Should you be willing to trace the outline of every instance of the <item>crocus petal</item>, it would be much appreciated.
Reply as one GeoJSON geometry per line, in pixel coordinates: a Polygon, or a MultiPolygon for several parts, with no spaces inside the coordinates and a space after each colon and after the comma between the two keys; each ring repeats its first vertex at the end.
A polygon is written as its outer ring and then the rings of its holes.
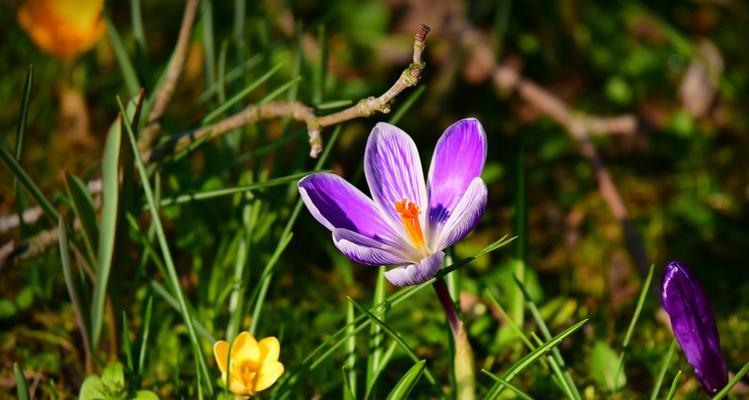
{"type": "MultiPolygon", "coordinates": [[[[242,379],[234,377],[234,374],[230,380],[229,391],[237,395],[250,396],[255,394],[251,387],[249,387],[244,383],[242,379]]],[[[246,374],[250,381],[253,380],[256,374],[255,372],[250,372],[246,374]]]]}
{"type": "Polygon", "coordinates": [[[728,380],[727,367],[720,349],[719,337],[709,301],[702,287],[685,265],[679,262],[671,262],[667,267],[664,277],[662,291],[663,306],[670,318],[672,329],[688,361],[694,368],[695,374],[702,385],[708,392],[714,393],[724,387],[728,380]]]}
{"type": "Polygon", "coordinates": [[[365,236],[385,243],[396,244],[400,243],[400,236],[389,224],[370,198],[366,196],[358,189],[337,175],[326,173],[317,173],[304,177],[298,184],[300,194],[305,204],[315,219],[332,231],[338,228],[342,228],[353,231],[365,236]]]}
{"type": "Polygon", "coordinates": [[[231,359],[239,362],[244,361],[260,362],[260,350],[257,341],[249,332],[245,331],[238,335],[233,344],[231,350],[231,359]]]}
{"type": "Polygon", "coordinates": [[[425,282],[434,276],[441,269],[442,261],[444,257],[444,252],[440,251],[424,258],[417,264],[411,264],[394,268],[389,270],[384,273],[385,278],[391,283],[396,286],[401,286],[416,285],[425,282]]]}
{"type": "Polygon", "coordinates": [[[271,386],[284,372],[284,368],[283,364],[277,361],[272,361],[267,363],[264,363],[259,371],[255,381],[255,388],[254,386],[255,392],[264,390],[271,386]]]}
{"type": "Polygon", "coordinates": [[[213,349],[216,362],[222,374],[226,372],[226,368],[228,364],[229,344],[227,341],[220,340],[215,343],[213,349]]]}
{"type": "Polygon", "coordinates": [[[431,226],[432,230],[432,248],[436,250],[442,250],[450,246],[465,237],[478,223],[485,209],[487,202],[487,189],[482,179],[477,177],[473,179],[461,199],[454,207],[447,220],[435,227],[431,226]]]}
{"type": "MultiPolygon", "coordinates": [[[[405,231],[402,227],[402,220],[395,208],[395,203],[404,199],[414,203],[423,210],[427,207],[427,196],[422,167],[417,148],[410,136],[400,129],[392,125],[380,121],[373,129],[368,139],[364,157],[365,173],[369,188],[375,203],[390,219],[393,224],[398,227],[400,232],[405,236],[405,231]]],[[[424,226],[426,219],[423,212],[420,216],[421,225],[424,226]]]]}
{"type": "Polygon", "coordinates": [[[485,132],[479,121],[473,118],[467,118],[456,122],[446,129],[437,144],[431,162],[428,178],[429,200],[429,216],[430,226],[444,223],[450,216],[463,195],[473,180],[481,175],[485,163],[487,150],[487,141],[485,132]]]}
{"type": "Polygon", "coordinates": [[[408,262],[408,258],[398,249],[350,230],[340,228],[333,231],[333,239],[336,246],[339,250],[351,260],[360,264],[376,266],[383,265],[390,265],[408,262]]]}
{"type": "Polygon", "coordinates": [[[280,343],[276,337],[267,337],[258,342],[259,347],[261,352],[261,358],[264,363],[272,361],[277,361],[280,353],[280,343]]]}

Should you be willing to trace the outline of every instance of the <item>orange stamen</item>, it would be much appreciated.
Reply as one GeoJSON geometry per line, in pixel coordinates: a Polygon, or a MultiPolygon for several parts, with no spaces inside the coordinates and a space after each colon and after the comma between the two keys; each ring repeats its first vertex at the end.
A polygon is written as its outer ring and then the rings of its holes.
{"type": "Polygon", "coordinates": [[[425,244],[422,230],[419,219],[420,210],[416,204],[405,199],[395,202],[395,208],[399,215],[401,216],[403,224],[412,242],[416,248],[422,248],[425,244]]]}

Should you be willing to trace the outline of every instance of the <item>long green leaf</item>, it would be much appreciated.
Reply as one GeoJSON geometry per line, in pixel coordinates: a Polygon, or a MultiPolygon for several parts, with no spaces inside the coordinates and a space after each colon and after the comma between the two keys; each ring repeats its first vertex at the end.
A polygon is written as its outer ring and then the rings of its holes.
{"type": "Polygon", "coordinates": [[[426,89],[426,85],[420,85],[413,92],[409,94],[403,102],[388,120],[388,122],[392,124],[396,124],[403,118],[419,97],[423,94],[426,89]]]}
{"type": "MultiPolygon", "coordinates": [[[[21,161],[26,126],[27,126],[29,103],[33,78],[33,67],[29,65],[24,83],[24,87],[19,114],[19,120],[16,131],[15,152],[15,159],[19,164],[21,161]]],[[[26,205],[26,201],[23,193],[20,189],[18,178],[14,176],[13,183],[13,191],[16,196],[16,207],[22,234],[26,234],[26,227],[23,219],[23,215],[26,205]]]]}
{"type": "MultiPolygon", "coordinates": [[[[649,271],[640,293],[635,311],[629,325],[623,342],[621,355],[619,359],[619,364],[614,382],[619,382],[619,375],[623,373],[626,353],[637,322],[642,311],[648,292],[649,292],[654,272],[654,264],[651,264],[649,271]]],[[[617,385],[614,390],[615,393],[619,388],[617,385]]]]}
{"type": "Polygon", "coordinates": [[[208,191],[182,194],[171,198],[165,198],[161,200],[159,206],[163,207],[176,204],[181,204],[193,201],[203,200],[245,192],[250,192],[256,190],[285,184],[296,181],[311,173],[309,172],[302,172],[283,177],[272,179],[265,181],[252,184],[227,188],[208,191]]]}
{"type": "Polygon", "coordinates": [[[96,217],[96,210],[93,200],[84,183],[80,179],[75,176],[66,174],[65,179],[66,187],[76,216],[81,226],[81,230],[85,246],[90,255],[92,264],[96,262],[95,253],[94,249],[98,247],[98,227],[96,217]]]}
{"type": "Polygon", "coordinates": [[[132,96],[137,94],[141,87],[134,67],[128,55],[119,33],[115,26],[109,17],[105,15],[105,19],[107,23],[107,36],[113,49],[124,79],[128,92],[128,94],[132,96]]]}
{"type": "MultiPolygon", "coordinates": [[[[357,388],[356,385],[357,380],[356,367],[356,335],[352,333],[349,337],[346,346],[344,369],[344,382],[347,382],[346,386],[346,391],[344,391],[344,398],[348,398],[352,400],[356,399],[357,388]]],[[[355,318],[354,305],[349,302],[347,308],[347,312],[346,317],[347,325],[354,321],[355,318]]],[[[353,324],[350,329],[353,330],[353,324]]]]}
{"type": "Polygon", "coordinates": [[[62,215],[58,222],[58,238],[62,268],[63,276],[68,293],[76,316],[77,324],[81,332],[82,340],[87,357],[93,353],[90,347],[90,332],[85,319],[85,315],[79,298],[72,271],[72,266],[69,248],[69,244],[67,234],[67,227],[62,215]]]}
{"type": "MultiPolygon", "coordinates": [[[[263,306],[266,294],[273,275],[275,263],[291,239],[292,233],[291,231],[301,211],[303,204],[302,200],[298,199],[287,222],[281,235],[281,237],[271,259],[265,266],[260,279],[260,283],[256,288],[257,296],[253,296],[255,300],[253,307],[250,332],[254,334],[263,306]]],[[[316,163],[314,170],[317,171],[321,170],[340,134],[341,126],[338,125],[329,139],[325,149],[316,163]]]]}
{"type": "Polygon", "coordinates": [[[13,364],[14,374],[15,372],[16,384],[17,396],[19,400],[30,400],[30,395],[28,389],[28,385],[22,370],[18,363],[14,362],[13,364]]]}
{"type": "Polygon", "coordinates": [[[394,400],[407,399],[420,377],[424,374],[426,365],[426,360],[420,360],[410,368],[396,384],[388,395],[387,400],[394,400]]]}
{"type": "Polygon", "coordinates": [[[147,301],[145,315],[143,319],[142,331],[141,336],[141,342],[138,361],[137,370],[139,376],[142,376],[144,371],[145,359],[147,353],[148,345],[148,341],[150,334],[150,329],[152,312],[153,304],[153,297],[149,296],[147,301]]]}
{"type": "Polygon", "coordinates": [[[719,400],[726,396],[730,391],[738,382],[742,380],[745,375],[749,372],[749,362],[747,362],[739,371],[729,382],[726,386],[717,393],[711,400],[719,400]]]}
{"type": "MultiPolygon", "coordinates": [[[[382,332],[382,328],[377,324],[373,324],[370,329],[369,348],[369,355],[366,373],[366,389],[371,391],[376,398],[376,390],[373,386],[376,373],[380,368],[380,363],[382,355],[384,340],[384,336],[382,332]]],[[[385,300],[386,296],[385,288],[386,284],[384,274],[387,268],[383,266],[379,268],[374,293],[373,304],[380,304],[385,300]]],[[[380,314],[380,319],[385,320],[385,311],[380,314]]]]}
{"type": "Polygon", "coordinates": [[[484,369],[481,370],[481,371],[497,382],[503,385],[509,389],[522,399],[527,400],[533,400],[533,398],[523,392],[518,388],[508,382],[502,378],[484,369]]]}
{"type": "MultiPolygon", "coordinates": [[[[350,335],[357,333],[373,322],[366,315],[361,315],[352,323],[355,327],[352,333],[349,324],[341,328],[330,336],[330,338],[311,351],[298,366],[282,377],[282,381],[274,387],[274,393],[282,392],[288,388],[300,375],[304,375],[313,370],[345,342],[350,335]]],[[[446,274],[466,265],[473,261],[510,243],[514,238],[505,236],[488,245],[473,256],[465,258],[458,262],[444,268],[434,277],[419,285],[406,287],[387,297],[385,301],[371,307],[369,311],[373,313],[379,313],[404,301],[427,287],[431,288],[432,283],[446,274]]]]}
{"type": "MultiPolygon", "coordinates": [[[[530,312],[541,332],[543,339],[547,341],[551,339],[551,334],[536,305],[532,300],[523,283],[517,276],[513,276],[516,284],[521,293],[522,297],[525,301],[526,306],[530,312]]],[[[559,350],[556,347],[551,350],[551,355],[562,372],[562,376],[560,378],[564,390],[572,394],[572,398],[580,400],[581,396],[570,374],[566,368],[566,364],[559,350]]]]}
{"type": "MultiPolygon", "coordinates": [[[[510,381],[523,370],[530,365],[547,352],[558,345],[559,343],[582,327],[589,319],[584,319],[568,328],[561,333],[537,348],[533,351],[522,358],[512,365],[502,376],[503,380],[510,381]]],[[[490,390],[487,398],[493,399],[501,392],[504,387],[501,383],[496,383],[490,390]]]]}
{"type": "Polygon", "coordinates": [[[14,157],[4,146],[0,145],[0,158],[10,171],[26,189],[31,195],[49,218],[53,221],[57,221],[59,217],[58,213],[49,201],[24,170],[14,157]]]}
{"type": "Polygon", "coordinates": [[[659,393],[669,366],[677,344],[675,338],[671,343],[668,350],[666,355],[663,360],[661,367],[651,394],[650,400],[656,400],[659,393]]]}
{"type": "Polygon", "coordinates": [[[263,75],[224,103],[217,107],[203,119],[202,123],[205,124],[212,122],[230,108],[241,101],[266,81],[269,79],[282,67],[283,63],[278,63],[263,75]]]}
{"type": "Polygon", "coordinates": [[[679,379],[682,375],[682,371],[680,369],[674,377],[668,393],[666,397],[664,398],[667,400],[672,400],[675,394],[678,385],[679,379]]]}
{"type": "Polygon", "coordinates": [[[114,254],[120,198],[119,169],[124,121],[129,125],[132,117],[137,113],[142,103],[142,95],[136,97],[134,102],[129,102],[127,112],[123,109],[109,129],[102,162],[102,207],[98,243],[96,280],[92,302],[91,315],[92,347],[96,348],[100,338],[103,321],[104,307],[114,254]]]}
{"type": "MultiPolygon", "coordinates": [[[[419,358],[411,347],[404,341],[402,337],[374,314],[361,305],[352,298],[348,297],[348,300],[362,313],[380,327],[398,343],[399,343],[404,350],[414,362],[418,362],[419,358]]],[[[436,380],[429,370],[428,368],[425,371],[426,378],[435,389],[436,393],[442,395],[441,390],[436,380]]]]}
{"type": "MultiPolygon", "coordinates": [[[[146,197],[157,237],[159,243],[171,286],[180,307],[180,311],[184,320],[197,362],[201,374],[209,394],[213,396],[214,391],[213,382],[208,371],[207,366],[200,343],[197,336],[190,311],[180,285],[180,280],[173,261],[164,229],[161,223],[153,193],[146,169],[138,149],[138,145],[133,130],[129,121],[126,121],[125,126],[134,156],[136,165],[140,178],[144,193],[146,197]]],[[[122,113],[125,114],[125,109],[118,97],[118,104],[122,113]]]]}

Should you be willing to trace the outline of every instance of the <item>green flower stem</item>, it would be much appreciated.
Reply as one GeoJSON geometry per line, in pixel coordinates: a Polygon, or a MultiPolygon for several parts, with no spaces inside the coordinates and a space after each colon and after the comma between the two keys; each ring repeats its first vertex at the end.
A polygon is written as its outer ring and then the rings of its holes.
{"type": "Polygon", "coordinates": [[[433,284],[440,302],[444,310],[452,331],[452,336],[455,344],[454,367],[457,390],[456,398],[459,400],[471,400],[475,399],[476,387],[476,373],[473,352],[465,329],[462,321],[456,311],[454,304],[444,280],[440,277],[433,284]]]}

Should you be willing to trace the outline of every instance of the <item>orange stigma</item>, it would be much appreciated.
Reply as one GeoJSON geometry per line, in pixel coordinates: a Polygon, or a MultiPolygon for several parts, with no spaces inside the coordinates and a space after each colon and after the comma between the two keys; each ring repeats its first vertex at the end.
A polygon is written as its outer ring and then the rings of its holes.
{"type": "Polygon", "coordinates": [[[425,244],[422,230],[419,219],[420,210],[416,204],[405,199],[395,202],[395,208],[399,215],[401,216],[403,224],[412,242],[417,249],[422,248],[425,244]]]}

